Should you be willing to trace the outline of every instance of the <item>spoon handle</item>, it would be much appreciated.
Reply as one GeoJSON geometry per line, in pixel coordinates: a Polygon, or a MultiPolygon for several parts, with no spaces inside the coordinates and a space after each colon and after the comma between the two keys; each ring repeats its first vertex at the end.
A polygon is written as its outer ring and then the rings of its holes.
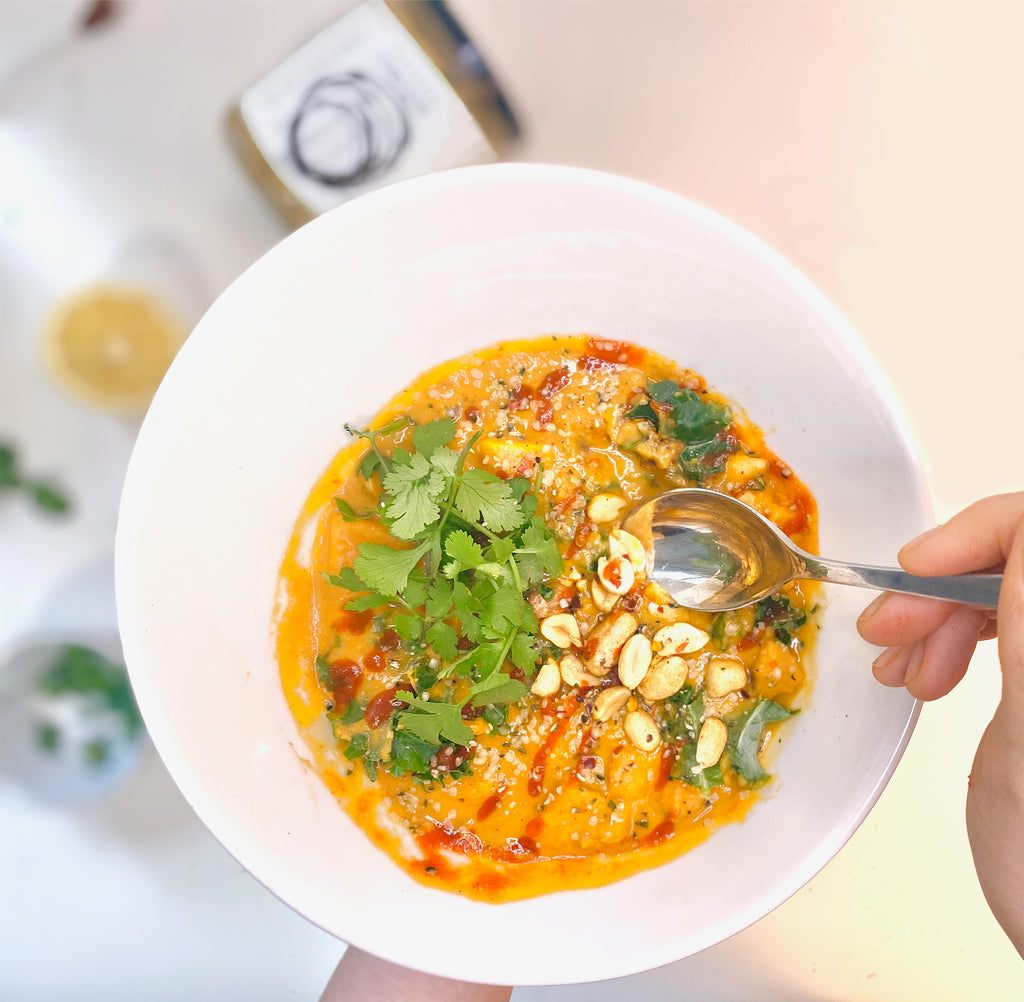
{"type": "Polygon", "coordinates": [[[1002,578],[1001,574],[972,574],[930,577],[913,575],[902,570],[822,559],[808,554],[800,554],[807,578],[875,589],[929,597],[987,609],[996,609],[1002,578]]]}

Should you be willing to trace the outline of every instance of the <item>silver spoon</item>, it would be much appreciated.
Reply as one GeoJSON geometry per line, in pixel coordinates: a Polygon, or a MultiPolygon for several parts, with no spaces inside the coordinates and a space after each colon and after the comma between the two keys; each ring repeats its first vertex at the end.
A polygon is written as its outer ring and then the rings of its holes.
{"type": "Polygon", "coordinates": [[[780,529],[749,506],[727,495],[701,488],[680,488],[665,492],[638,506],[626,519],[623,527],[641,540],[647,549],[649,576],[684,607],[709,611],[725,611],[743,607],[771,595],[791,580],[808,579],[925,596],[989,609],[996,608],[1002,576],[997,574],[924,577],[898,570],[818,558],[796,547],[780,529]]]}

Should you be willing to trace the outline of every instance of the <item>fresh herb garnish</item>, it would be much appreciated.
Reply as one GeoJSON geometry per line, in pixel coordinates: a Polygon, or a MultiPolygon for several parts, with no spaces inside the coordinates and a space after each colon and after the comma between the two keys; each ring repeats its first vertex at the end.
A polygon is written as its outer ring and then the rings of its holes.
{"type": "MultiPolygon", "coordinates": [[[[406,420],[395,421],[375,432],[348,430],[369,442],[370,449],[358,468],[365,479],[378,475],[382,489],[376,515],[399,544],[362,543],[352,564],[327,577],[331,583],[357,593],[345,606],[354,612],[381,608],[383,627],[394,629],[408,651],[435,655],[437,669],[415,669],[416,694],[406,696],[407,707],[392,717],[393,737],[388,765],[391,772],[424,776],[422,764],[447,744],[461,746],[472,741],[472,733],[462,719],[461,710],[469,702],[485,708],[516,701],[526,695],[527,685],[504,669],[508,661],[524,674],[534,671],[538,660],[538,624],[525,592],[560,574],[563,563],[554,537],[536,510],[535,484],[523,478],[506,481],[490,472],[464,465],[477,437],[471,438],[459,452],[448,447],[456,432],[454,421],[445,418],[412,428],[412,452],[397,446],[387,456],[380,439],[409,425],[406,420]],[[441,695],[433,691],[446,678],[465,679],[460,702],[449,684],[441,695]],[[429,689],[429,699],[418,698],[429,689]]],[[[337,505],[346,519],[350,510],[337,505]]]]}
{"type": "Polygon", "coordinates": [[[762,699],[752,708],[731,721],[729,725],[729,741],[727,746],[732,767],[749,783],[759,783],[770,778],[758,759],[764,726],[792,717],[796,712],[770,700],[762,699]]]}
{"type": "Polygon", "coordinates": [[[696,763],[696,748],[704,713],[703,692],[687,685],[665,701],[666,712],[662,727],[666,742],[677,745],[678,753],[671,772],[672,778],[679,779],[694,786],[705,793],[723,782],[722,770],[719,764],[704,769],[696,763]]]}
{"type": "Polygon", "coordinates": [[[779,641],[787,646],[792,643],[795,633],[807,622],[807,614],[805,610],[795,607],[786,596],[777,594],[757,602],[755,608],[756,622],[771,628],[779,641]]]}
{"type": "Polygon", "coordinates": [[[737,448],[736,442],[724,433],[733,422],[730,406],[712,401],[705,395],[684,387],[669,379],[648,384],[647,391],[650,402],[638,405],[626,416],[649,421],[656,426],[661,435],[674,438],[684,443],[684,448],[679,458],[679,466],[689,479],[700,482],[723,469],[727,456],[737,448]]]}

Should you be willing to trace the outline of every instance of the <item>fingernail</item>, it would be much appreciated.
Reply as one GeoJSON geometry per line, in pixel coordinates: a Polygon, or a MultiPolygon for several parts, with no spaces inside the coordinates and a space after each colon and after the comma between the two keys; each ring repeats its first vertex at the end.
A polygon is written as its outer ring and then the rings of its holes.
{"type": "Polygon", "coordinates": [[[873,669],[878,670],[883,670],[891,664],[901,652],[902,648],[898,647],[894,647],[888,649],[878,656],[873,663],[873,669]]]}
{"type": "Polygon", "coordinates": [[[904,676],[904,685],[910,683],[917,675],[922,665],[925,645],[921,640],[914,645],[909,658],[906,672],[904,676]]]}
{"type": "Polygon", "coordinates": [[[863,611],[859,616],[858,623],[863,623],[875,616],[885,603],[888,597],[888,593],[883,593],[875,598],[863,611]]]}
{"type": "Polygon", "coordinates": [[[914,548],[924,542],[939,531],[942,526],[936,526],[918,535],[908,542],[901,548],[900,553],[914,548]]]}

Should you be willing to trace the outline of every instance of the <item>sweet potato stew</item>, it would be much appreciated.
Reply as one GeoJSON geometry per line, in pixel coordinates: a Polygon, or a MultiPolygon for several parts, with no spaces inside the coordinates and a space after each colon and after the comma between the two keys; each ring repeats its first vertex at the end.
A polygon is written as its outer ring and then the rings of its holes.
{"type": "Polygon", "coordinates": [[[736,496],[768,517],[805,549],[816,549],[816,507],[808,488],[765,445],[761,432],[696,374],[633,344],[573,336],[504,343],[432,369],[401,394],[365,429],[347,428],[352,437],[309,496],[284,562],[275,628],[283,689],[322,779],[366,835],[418,881],[490,903],[603,884],[667,861],[705,839],[717,826],[741,819],[768,778],[764,753],[807,691],[807,651],[815,631],[814,598],[807,585],[793,584],[752,607],[717,615],[682,609],[645,576],[645,548],[620,526],[634,504],[670,486],[700,485],[736,496]]]}

